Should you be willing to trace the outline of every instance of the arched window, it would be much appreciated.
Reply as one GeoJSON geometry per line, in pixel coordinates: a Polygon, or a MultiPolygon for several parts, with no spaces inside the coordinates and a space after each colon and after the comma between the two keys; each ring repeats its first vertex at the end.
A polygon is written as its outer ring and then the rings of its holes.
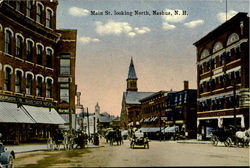
{"type": "Polygon", "coordinates": [[[50,68],[52,68],[52,58],[53,50],[51,48],[47,48],[46,46],[46,66],[50,68]]]}
{"type": "Polygon", "coordinates": [[[16,10],[20,12],[23,12],[23,8],[22,10],[23,6],[23,0],[17,0],[16,3],[16,10]]]}
{"type": "Polygon", "coordinates": [[[33,54],[33,50],[34,42],[31,40],[29,39],[28,38],[26,42],[27,44],[26,50],[27,54],[27,61],[28,61],[32,62],[33,58],[32,60],[33,54]]]}
{"type": "Polygon", "coordinates": [[[11,54],[11,49],[12,45],[11,40],[12,32],[10,30],[6,30],[5,33],[5,52],[9,54],[11,54]]]}
{"type": "Polygon", "coordinates": [[[26,80],[26,94],[31,95],[32,95],[32,86],[33,74],[29,73],[27,73],[26,80]]]}
{"type": "Polygon", "coordinates": [[[52,84],[53,82],[51,78],[47,78],[46,85],[46,97],[48,98],[52,98],[52,84]]]}
{"type": "Polygon", "coordinates": [[[23,92],[21,91],[22,85],[22,71],[18,70],[17,69],[15,76],[15,92],[19,93],[23,92]]]}
{"type": "Polygon", "coordinates": [[[238,34],[234,33],[230,35],[227,41],[227,46],[239,40],[239,38],[238,34]]]}
{"type": "Polygon", "coordinates": [[[19,35],[17,35],[16,38],[16,55],[18,58],[22,58],[23,43],[23,37],[19,35]]]}
{"type": "Polygon", "coordinates": [[[9,91],[11,91],[11,75],[13,70],[9,67],[7,65],[5,68],[5,77],[4,86],[4,90],[9,91]]]}
{"type": "Polygon", "coordinates": [[[43,46],[41,45],[37,45],[37,54],[36,52],[37,58],[37,64],[42,65],[42,56],[43,46]]]}
{"type": "Polygon", "coordinates": [[[213,48],[213,53],[214,53],[222,49],[223,47],[222,43],[220,42],[216,42],[213,48]]]}
{"type": "Polygon", "coordinates": [[[51,28],[52,28],[52,19],[53,13],[52,9],[48,8],[46,8],[46,27],[51,28]]]}
{"type": "Polygon", "coordinates": [[[42,19],[43,11],[44,7],[42,3],[38,2],[37,3],[37,18],[36,18],[38,23],[42,24],[42,19]]]}
{"type": "Polygon", "coordinates": [[[36,83],[36,95],[40,97],[42,97],[42,88],[43,78],[41,76],[37,76],[36,83]]]}
{"type": "Polygon", "coordinates": [[[203,50],[201,55],[201,59],[204,58],[209,55],[209,51],[206,49],[204,50],[203,50]]]}
{"type": "Polygon", "coordinates": [[[28,0],[27,3],[27,17],[32,18],[32,13],[33,3],[32,5],[33,1],[34,0],[28,0]]]}

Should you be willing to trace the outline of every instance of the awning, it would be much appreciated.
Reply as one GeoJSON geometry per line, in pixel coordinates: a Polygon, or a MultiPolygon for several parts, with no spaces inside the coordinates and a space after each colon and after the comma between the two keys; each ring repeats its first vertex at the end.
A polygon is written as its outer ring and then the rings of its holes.
{"type": "Polygon", "coordinates": [[[159,132],[160,131],[160,127],[143,127],[141,128],[137,131],[148,132],[159,132]]]}
{"type": "Polygon", "coordinates": [[[174,132],[178,131],[178,127],[174,126],[176,127],[169,127],[165,128],[165,131],[163,128],[162,132],[169,133],[176,133],[174,132]]]}
{"type": "Polygon", "coordinates": [[[35,123],[35,121],[30,117],[28,113],[20,108],[17,108],[17,104],[14,103],[0,102],[0,123],[35,123]]]}
{"type": "Polygon", "coordinates": [[[22,108],[27,111],[30,115],[35,121],[36,123],[45,124],[62,124],[67,123],[64,120],[57,112],[54,108],[40,107],[25,105],[23,105],[22,108]]]}

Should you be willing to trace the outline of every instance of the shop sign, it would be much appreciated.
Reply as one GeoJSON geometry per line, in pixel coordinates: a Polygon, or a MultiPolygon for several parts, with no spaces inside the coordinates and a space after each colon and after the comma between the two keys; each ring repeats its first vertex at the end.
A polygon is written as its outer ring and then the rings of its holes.
{"type": "Polygon", "coordinates": [[[222,111],[218,112],[214,112],[204,113],[200,113],[199,112],[198,117],[207,117],[220,116],[225,116],[226,114],[226,112],[225,111],[222,111]]]}

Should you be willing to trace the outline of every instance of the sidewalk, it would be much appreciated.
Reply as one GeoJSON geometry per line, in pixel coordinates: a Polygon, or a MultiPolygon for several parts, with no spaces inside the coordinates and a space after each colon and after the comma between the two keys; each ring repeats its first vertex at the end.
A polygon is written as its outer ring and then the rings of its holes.
{"type": "MultiPolygon", "coordinates": [[[[18,145],[7,145],[4,147],[8,149],[7,150],[11,151],[12,150],[16,153],[32,152],[37,151],[46,151],[48,150],[47,145],[48,144],[22,144],[18,145]]],[[[86,148],[95,148],[100,147],[92,144],[91,144],[87,144],[86,148]]],[[[62,145],[61,147],[61,151],[63,149],[62,145]]]]}

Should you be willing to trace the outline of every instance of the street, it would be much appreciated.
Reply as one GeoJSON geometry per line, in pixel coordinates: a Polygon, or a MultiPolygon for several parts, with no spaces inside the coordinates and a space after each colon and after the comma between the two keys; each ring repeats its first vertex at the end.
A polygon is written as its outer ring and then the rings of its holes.
{"type": "Polygon", "coordinates": [[[249,166],[249,148],[239,148],[219,146],[215,147],[210,144],[197,144],[177,143],[173,141],[150,141],[150,149],[144,149],[141,147],[134,149],[129,148],[129,141],[125,140],[123,145],[119,146],[115,145],[111,146],[102,139],[99,148],[78,149],[71,151],[41,151],[22,153],[16,153],[15,167],[25,167],[30,168],[34,167],[38,168],[47,167],[53,168],[58,167],[135,167],[170,166],[249,166]]]}

